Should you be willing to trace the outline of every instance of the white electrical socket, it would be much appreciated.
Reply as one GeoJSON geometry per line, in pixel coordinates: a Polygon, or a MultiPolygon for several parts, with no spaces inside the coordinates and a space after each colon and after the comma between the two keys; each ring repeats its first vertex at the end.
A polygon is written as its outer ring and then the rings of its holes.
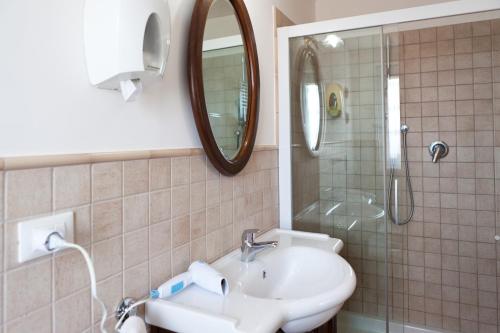
{"type": "Polygon", "coordinates": [[[68,212],[54,215],[22,222],[18,224],[18,262],[21,263],[53,252],[48,251],[45,246],[45,242],[48,236],[53,232],[59,232],[67,242],[74,242],[74,219],[73,212],[68,212]]]}

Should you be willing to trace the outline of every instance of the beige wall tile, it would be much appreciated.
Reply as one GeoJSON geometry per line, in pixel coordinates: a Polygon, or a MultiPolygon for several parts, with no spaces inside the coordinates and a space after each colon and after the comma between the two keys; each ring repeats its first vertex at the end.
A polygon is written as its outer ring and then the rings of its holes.
{"type": "Polygon", "coordinates": [[[221,200],[222,202],[226,201],[234,199],[233,198],[233,177],[226,177],[222,176],[220,179],[220,184],[221,200]]]}
{"type": "Polygon", "coordinates": [[[462,38],[460,39],[456,39],[455,42],[455,54],[470,53],[472,53],[472,38],[462,38]]]}
{"type": "Polygon", "coordinates": [[[202,182],[206,180],[207,167],[207,163],[205,155],[200,155],[198,156],[192,156],[190,159],[190,169],[191,167],[190,175],[190,179],[191,183],[202,182]]]}
{"type": "Polygon", "coordinates": [[[207,158],[207,181],[211,180],[215,180],[220,178],[221,177],[220,174],[210,162],[207,158]]]}
{"type": "MultiPolygon", "coordinates": [[[[426,58],[422,58],[420,63],[419,64],[421,67],[421,71],[424,72],[432,72],[437,70],[437,57],[430,57],[426,58]]],[[[419,68],[417,72],[420,71],[420,68],[419,68]]]]}
{"type": "Polygon", "coordinates": [[[90,290],[86,289],[81,292],[58,301],[54,304],[55,332],[62,333],[76,333],[83,332],[91,326],[91,303],[90,290]]]}
{"type": "Polygon", "coordinates": [[[151,226],[150,230],[150,257],[154,257],[166,251],[170,251],[171,247],[171,221],[159,223],[151,226]]]}
{"type": "Polygon", "coordinates": [[[434,42],[427,42],[429,43],[424,43],[420,44],[420,52],[421,58],[432,57],[438,56],[437,55],[437,44],[434,42]]]}
{"type": "Polygon", "coordinates": [[[449,39],[458,38],[457,36],[454,36],[453,27],[451,26],[443,26],[437,28],[437,40],[445,40],[449,39]]]}
{"type": "Polygon", "coordinates": [[[220,202],[220,184],[218,178],[217,180],[207,181],[207,207],[211,207],[219,204],[220,202]]]}
{"type": "MultiPolygon", "coordinates": [[[[201,237],[191,242],[191,250],[190,248],[191,259],[190,257],[191,262],[198,260],[206,261],[207,253],[206,248],[206,237],[201,237]]],[[[232,233],[230,238],[231,244],[232,242],[232,233]]]]}
{"type": "Polygon", "coordinates": [[[148,258],[148,247],[149,241],[147,228],[142,228],[144,229],[137,230],[124,235],[124,242],[125,246],[123,250],[124,254],[124,268],[127,268],[146,262],[148,258]]]}
{"type": "Polygon", "coordinates": [[[437,44],[438,55],[440,56],[445,55],[450,55],[454,54],[454,40],[445,40],[443,41],[438,41],[437,44]]]}
{"type": "Polygon", "coordinates": [[[424,43],[427,42],[433,42],[437,40],[437,29],[435,28],[426,28],[428,29],[423,29],[419,30],[420,38],[420,42],[424,43]]]}
{"type": "Polygon", "coordinates": [[[147,192],[149,188],[149,164],[148,160],[138,160],[134,161],[128,161],[124,162],[123,167],[123,171],[124,191],[124,195],[128,195],[147,192]]]}
{"type": "Polygon", "coordinates": [[[171,266],[171,253],[172,252],[168,251],[152,259],[151,260],[151,288],[157,288],[163,283],[170,279],[172,275],[171,266]]]}
{"type": "Polygon", "coordinates": [[[51,280],[52,276],[51,271],[51,260],[44,260],[44,261],[28,265],[22,268],[7,273],[5,277],[6,290],[5,299],[5,304],[7,304],[5,321],[9,321],[34,311],[51,302],[51,293],[52,289],[51,280]]]}
{"type": "Polygon", "coordinates": [[[122,170],[123,162],[110,162],[108,163],[100,163],[92,165],[92,195],[93,201],[98,201],[120,197],[122,194],[122,170]]]}
{"type": "Polygon", "coordinates": [[[473,54],[473,68],[487,67],[491,67],[492,65],[492,57],[491,52],[479,52],[473,54]]]}
{"type": "MultiPolygon", "coordinates": [[[[5,231],[4,232],[5,226],[6,225],[2,224],[0,226],[0,238],[1,236],[0,243],[0,263],[1,267],[0,271],[3,271],[4,269],[4,265],[3,267],[4,261],[4,237],[3,239],[4,235],[5,231]]],[[[0,295],[1,297],[1,293],[0,291],[0,295]]],[[[1,310],[1,306],[0,308],[1,310]]],[[[1,315],[0,317],[1,319],[1,315]]]]}
{"type": "Polygon", "coordinates": [[[113,275],[118,273],[122,270],[123,250],[122,246],[123,236],[118,237],[100,242],[93,245],[93,249],[92,251],[96,274],[96,279],[99,281],[107,278],[113,275]]]}
{"type": "Polygon", "coordinates": [[[491,36],[484,36],[482,37],[474,37],[473,40],[473,52],[488,52],[492,50],[491,36]]]}
{"type": "Polygon", "coordinates": [[[90,182],[90,165],[80,165],[76,166],[58,167],[54,169],[54,201],[56,210],[88,204],[90,200],[91,187],[90,182]]]}
{"type": "Polygon", "coordinates": [[[169,220],[171,217],[171,189],[151,193],[150,200],[151,198],[150,217],[150,222],[151,224],[159,222],[165,220],[169,220]]]}
{"type": "Polygon", "coordinates": [[[139,228],[147,226],[149,223],[149,194],[146,193],[129,197],[125,197],[123,201],[123,217],[124,231],[127,232],[135,230],[139,228]]]}
{"type": "Polygon", "coordinates": [[[189,214],[190,204],[189,200],[190,196],[189,186],[180,186],[182,187],[172,188],[172,218],[175,218],[189,214]]]}
{"type": "Polygon", "coordinates": [[[222,255],[223,251],[223,233],[222,229],[207,234],[207,260],[212,261],[218,258],[222,255]]]}
{"type": "Polygon", "coordinates": [[[421,86],[424,87],[428,87],[437,86],[437,72],[429,72],[425,73],[422,73],[421,76],[421,86]]]}
{"type": "Polygon", "coordinates": [[[160,159],[154,159],[150,160],[150,187],[151,191],[168,188],[171,186],[171,158],[162,158],[160,159]]]}
{"type": "Polygon", "coordinates": [[[233,233],[233,226],[231,223],[230,225],[226,225],[222,230],[222,241],[223,239],[222,246],[223,252],[224,254],[230,252],[233,248],[233,239],[232,241],[233,233]]]}
{"type": "Polygon", "coordinates": [[[52,169],[46,168],[44,169],[38,169],[11,171],[6,173],[6,201],[5,214],[7,219],[15,219],[50,212],[52,208],[52,169]]]}
{"type": "Polygon", "coordinates": [[[190,180],[190,157],[177,157],[172,159],[172,186],[177,186],[182,185],[189,184],[190,180]]]}
{"type": "Polygon", "coordinates": [[[172,236],[173,247],[176,248],[180,246],[189,242],[190,240],[190,222],[189,215],[188,215],[172,220],[172,232],[173,238],[172,236]]]}
{"type": "Polygon", "coordinates": [[[204,182],[201,182],[197,183],[191,184],[190,192],[191,200],[190,198],[191,204],[191,211],[194,212],[199,211],[205,208],[206,206],[206,183],[204,182]]]}
{"type": "MultiPolygon", "coordinates": [[[[233,202],[232,200],[230,201],[226,201],[221,203],[220,212],[220,223],[222,226],[226,226],[232,224],[233,222],[233,202]]],[[[271,200],[267,200],[266,203],[270,203],[271,200]]],[[[265,208],[269,208],[267,207],[262,207],[265,208]]]]}
{"type": "Polygon", "coordinates": [[[207,224],[206,222],[207,229],[207,233],[210,233],[216,230],[221,226],[220,219],[220,206],[216,206],[207,209],[207,224]]]}
{"type": "Polygon", "coordinates": [[[136,266],[125,271],[124,276],[124,294],[128,296],[136,299],[140,299],[144,297],[148,294],[149,290],[149,272],[148,265],[149,264],[146,263],[136,266]]]}
{"type": "Polygon", "coordinates": [[[110,201],[95,203],[92,209],[92,225],[93,241],[99,241],[116,236],[122,233],[122,198],[110,201]]]}
{"type": "Polygon", "coordinates": [[[4,172],[2,171],[0,171],[0,221],[1,223],[4,219],[4,172]]]}
{"type": "MultiPolygon", "coordinates": [[[[128,172],[123,162],[115,162],[44,169],[26,170],[28,174],[45,170],[48,197],[46,211],[72,209],[75,213],[75,232],[76,242],[89,248],[94,262],[98,281],[98,291],[111,312],[123,296],[143,296],[153,286],[158,286],[175,274],[185,271],[192,260],[214,260],[239,245],[240,227],[233,228],[233,192],[239,193],[245,226],[273,227],[263,222],[263,204],[252,199],[266,190],[266,215],[273,224],[277,221],[277,201],[271,197],[270,185],[277,186],[277,151],[263,151],[256,155],[251,166],[244,173],[249,174],[246,195],[244,189],[244,175],[223,178],[211,165],[206,165],[205,156],[181,158],[176,165],[188,165],[187,174],[177,178],[183,185],[170,188],[170,176],[174,171],[169,169],[169,159],[158,159],[129,164],[129,171],[135,168],[145,170],[146,177],[137,182],[133,181],[135,172],[128,172]],[[192,180],[201,180],[201,192],[205,195],[197,207],[192,186],[199,186],[192,180]],[[127,187],[128,194],[143,190],[144,182],[148,193],[129,195],[122,194],[122,188],[127,187]],[[250,200],[252,216],[245,220],[246,200],[250,200]],[[207,194],[210,195],[210,209],[206,209],[207,194]],[[209,229],[214,230],[207,235],[207,215],[210,221],[209,229]]],[[[77,252],[67,251],[56,254],[53,259],[41,258],[25,264],[17,264],[17,220],[0,225],[0,248],[2,239],[6,239],[5,256],[0,254],[0,258],[6,258],[5,289],[9,294],[2,299],[10,301],[5,311],[9,323],[4,326],[10,331],[33,331],[31,320],[39,321],[36,331],[89,332],[97,329],[100,317],[98,304],[92,305],[95,313],[91,316],[88,276],[83,260],[77,252]],[[36,288],[21,288],[31,293],[21,298],[33,297],[32,308],[26,306],[25,302],[18,306],[18,292],[12,292],[27,283],[36,288]],[[52,306],[47,306],[49,313],[38,309],[53,302],[52,306]],[[57,321],[52,329],[52,317],[57,321]],[[4,226],[6,235],[1,235],[4,226]]],[[[36,210],[18,213],[24,217],[41,214],[36,210]]],[[[33,183],[16,174],[16,182],[33,183]]],[[[116,321],[110,318],[106,325],[111,329],[116,321]]],[[[10,170],[6,176],[6,189],[10,179],[10,170]]],[[[19,193],[18,197],[24,200],[25,193],[19,193]]],[[[0,172],[0,189],[2,180],[0,172]]]]}
{"type": "Polygon", "coordinates": [[[194,240],[201,237],[202,236],[206,235],[206,212],[205,210],[194,213],[191,213],[190,217],[191,221],[190,223],[191,233],[191,240],[194,240]]]}
{"type": "Polygon", "coordinates": [[[456,54],[454,59],[455,69],[465,69],[472,68],[473,62],[472,54],[466,53],[468,54],[456,54]]]}
{"type": "Polygon", "coordinates": [[[471,37],[472,35],[472,25],[469,23],[464,23],[462,24],[458,24],[453,26],[454,32],[454,37],[457,38],[462,38],[471,37]]]}
{"type": "Polygon", "coordinates": [[[473,72],[473,79],[474,83],[491,83],[492,81],[492,72],[490,68],[475,68],[473,72]]]}
{"type": "Polygon", "coordinates": [[[80,245],[88,245],[91,241],[91,206],[84,206],[74,209],[74,234],[76,243],[80,245]]]}
{"type": "Polygon", "coordinates": [[[412,31],[405,31],[403,35],[404,44],[412,44],[419,43],[420,41],[420,34],[419,30],[414,30],[412,31]]]}
{"type": "Polygon", "coordinates": [[[75,250],[71,250],[69,251],[65,251],[59,255],[55,256],[54,261],[54,278],[57,282],[55,285],[55,299],[57,300],[67,296],[88,286],[90,283],[87,267],[85,261],[79,252],[75,250]]]}
{"type": "Polygon", "coordinates": [[[28,332],[47,333],[52,333],[52,312],[50,306],[46,306],[31,313],[25,317],[18,319],[8,323],[5,327],[5,331],[11,333],[24,333],[28,332]]]}
{"type": "Polygon", "coordinates": [[[174,249],[172,255],[172,265],[173,275],[176,275],[181,273],[187,270],[189,266],[190,262],[190,246],[191,245],[188,244],[184,245],[174,249]]]}
{"type": "Polygon", "coordinates": [[[463,69],[461,70],[456,70],[455,72],[455,76],[456,84],[472,84],[473,82],[473,73],[472,69],[463,69]]]}
{"type": "Polygon", "coordinates": [[[473,22],[472,24],[473,36],[479,36],[490,35],[492,31],[491,30],[490,21],[481,21],[479,22],[473,22]]]}
{"type": "MultiPolygon", "coordinates": [[[[108,313],[113,313],[116,309],[119,303],[124,296],[123,287],[123,278],[121,273],[97,284],[97,289],[99,292],[99,296],[105,305],[108,313]]],[[[96,301],[92,299],[93,305],[93,320],[94,324],[99,323],[102,315],[101,308],[100,304],[96,301]]],[[[111,318],[115,321],[113,317],[111,318]]]]}
{"type": "Polygon", "coordinates": [[[495,20],[491,20],[491,32],[496,35],[500,34],[500,19],[493,19],[495,20]]]}

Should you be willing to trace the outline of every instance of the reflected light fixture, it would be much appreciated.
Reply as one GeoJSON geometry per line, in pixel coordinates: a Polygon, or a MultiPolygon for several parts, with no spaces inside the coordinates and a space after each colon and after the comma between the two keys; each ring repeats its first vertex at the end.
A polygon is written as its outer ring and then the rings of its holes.
{"type": "Polygon", "coordinates": [[[323,42],[324,42],[325,45],[335,48],[344,44],[344,42],[341,38],[334,34],[330,34],[325,37],[323,42]]]}

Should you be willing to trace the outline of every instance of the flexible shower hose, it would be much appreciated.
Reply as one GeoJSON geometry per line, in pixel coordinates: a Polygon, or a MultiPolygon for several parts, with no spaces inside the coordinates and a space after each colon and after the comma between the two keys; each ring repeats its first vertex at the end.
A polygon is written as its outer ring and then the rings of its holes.
{"type": "MultiPolygon", "coordinates": [[[[393,192],[392,190],[395,170],[394,166],[391,166],[389,184],[389,200],[388,209],[389,217],[394,224],[398,225],[402,225],[406,224],[411,221],[414,213],[414,200],[412,187],[410,174],[407,150],[407,137],[408,127],[404,125],[401,130],[403,139],[403,153],[404,165],[406,177],[407,188],[409,193],[410,201],[410,211],[407,217],[402,221],[399,220],[399,217],[393,217],[392,210],[393,192]]],[[[397,193],[394,194],[397,195],[397,193]]]]}

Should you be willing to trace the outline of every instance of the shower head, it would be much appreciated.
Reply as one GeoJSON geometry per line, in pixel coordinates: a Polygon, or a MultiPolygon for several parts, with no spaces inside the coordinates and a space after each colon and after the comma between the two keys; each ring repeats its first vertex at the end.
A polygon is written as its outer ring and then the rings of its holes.
{"type": "Polygon", "coordinates": [[[409,131],[409,127],[406,124],[402,124],[400,128],[401,133],[405,134],[409,131]]]}

